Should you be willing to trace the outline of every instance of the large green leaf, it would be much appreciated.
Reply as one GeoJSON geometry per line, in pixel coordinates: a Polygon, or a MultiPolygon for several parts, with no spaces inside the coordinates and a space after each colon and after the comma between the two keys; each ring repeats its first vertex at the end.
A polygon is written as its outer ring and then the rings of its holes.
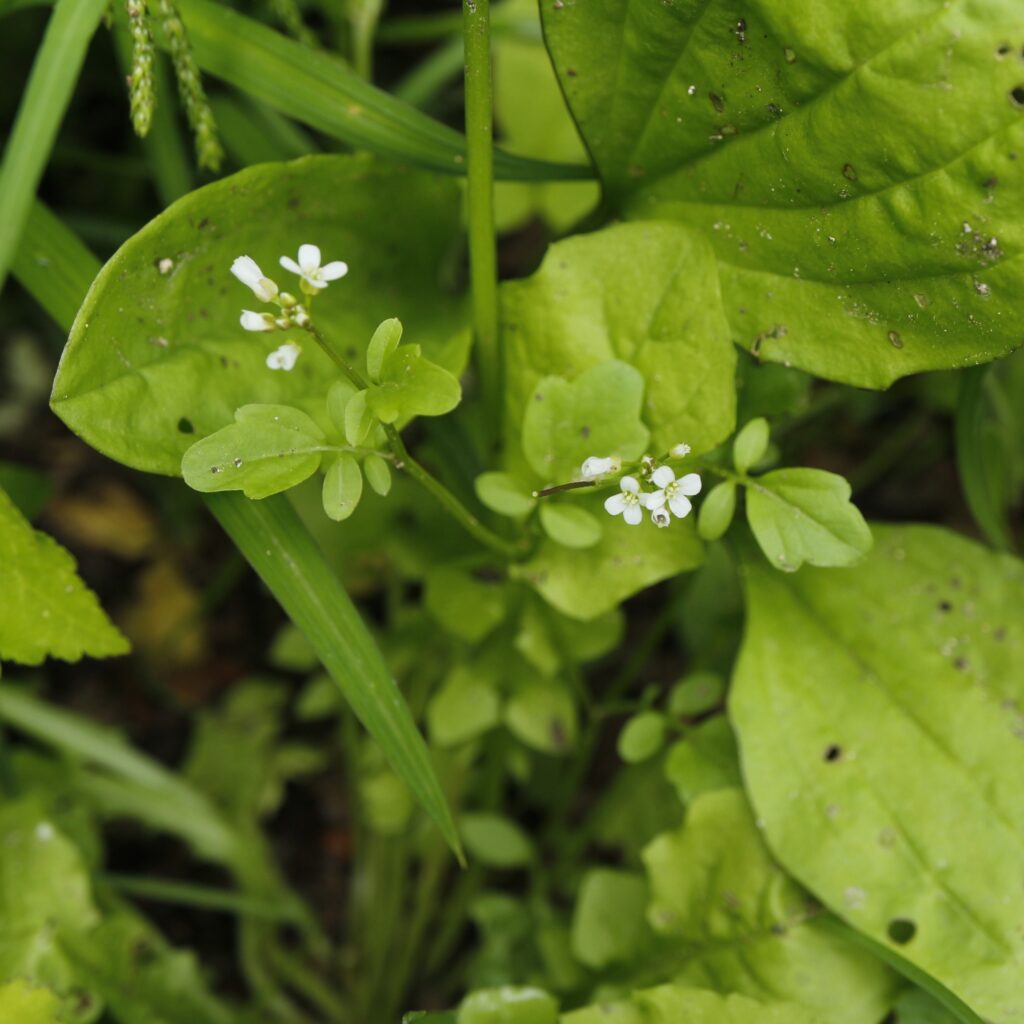
{"type": "Polygon", "coordinates": [[[929,972],[994,1024],[1024,1020],[1020,998],[1024,940],[1019,926],[1024,910],[1020,865],[1024,856],[1024,799],[1019,782],[1024,772],[1024,626],[1018,611],[1024,601],[1024,565],[938,528],[876,528],[876,548],[859,566],[837,572],[805,568],[793,575],[778,574],[752,556],[746,575],[749,619],[732,691],[731,713],[739,735],[746,782],[771,847],[786,868],[850,924],[929,972]]]}
{"type": "Polygon", "coordinates": [[[679,943],[681,965],[675,980],[724,992],[737,992],[763,1001],[786,1000],[804,1006],[833,1024],[876,1024],[884,1015],[896,988],[895,978],[873,958],[821,928],[815,918],[821,913],[807,893],[774,863],[758,831],[743,792],[737,789],[723,789],[698,796],[689,807],[684,825],[657,838],[643,851],[652,891],[649,919],[658,933],[679,943]]]}
{"type": "Polygon", "coordinates": [[[312,312],[325,333],[360,363],[374,329],[385,317],[401,316],[408,340],[422,345],[426,356],[457,373],[464,366],[463,302],[445,283],[459,232],[459,198],[456,184],[442,177],[379,164],[363,157],[317,157],[253,167],[187,195],[127,241],[98,275],[80,310],[54,384],[52,407],[73,430],[104,453],[135,468],[168,474],[179,473],[182,454],[196,440],[232,422],[234,410],[249,403],[314,404],[319,409],[335,369],[314,343],[297,330],[287,336],[303,343],[304,353],[292,373],[268,370],[264,358],[284,340],[282,334],[250,334],[238,325],[239,310],[260,307],[259,301],[229,273],[233,259],[248,253],[281,285],[296,290],[297,282],[276,263],[306,241],[320,244],[325,260],[346,259],[351,272],[318,295],[312,312]]]}
{"type": "Polygon", "coordinates": [[[1017,0],[953,3],[942,0],[757,0],[738,6],[725,0],[630,4],[628,0],[542,1],[546,38],[563,87],[613,203],[632,218],[674,218],[704,230],[713,247],[733,339],[763,357],[851,383],[879,388],[912,371],[977,363],[1002,355],[1020,343],[1016,312],[1024,279],[1024,164],[1016,158],[1024,145],[1024,80],[1017,0]]]}
{"type": "Polygon", "coordinates": [[[97,657],[123,654],[129,649],[127,641],[104,613],[96,597],[78,577],[73,557],[51,537],[32,528],[4,491],[0,488],[0,659],[38,665],[47,655],[74,662],[86,654],[97,657]]]}
{"type": "MultiPolygon", "coordinates": [[[[653,443],[663,450],[682,440],[698,452],[712,448],[731,432],[735,419],[734,354],[719,297],[714,261],[709,244],[698,234],[674,223],[620,225],[556,243],[532,278],[502,285],[502,319],[506,350],[507,414],[510,434],[517,434],[533,390],[544,376],[559,376],[571,380],[596,365],[615,359],[633,364],[646,378],[643,417],[652,432],[653,443]]],[[[594,408],[594,417],[616,415],[616,408],[594,408]]],[[[613,453],[590,450],[595,456],[613,453]]]]}

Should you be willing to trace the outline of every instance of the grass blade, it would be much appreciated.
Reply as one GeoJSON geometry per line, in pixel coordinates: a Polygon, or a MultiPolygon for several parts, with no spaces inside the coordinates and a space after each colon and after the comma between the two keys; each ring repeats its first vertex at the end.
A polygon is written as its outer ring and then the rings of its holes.
{"type": "MultiPolygon", "coordinates": [[[[253,502],[233,492],[207,496],[207,505],[295,623],[305,634],[355,712],[389,758],[397,773],[421,802],[461,861],[461,848],[452,817],[420,733],[376,645],[344,589],[325,564],[315,542],[283,496],[253,502]]],[[[37,225],[31,257],[23,254],[15,268],[22,283],[65,329],[69,328],[82,297],[99,269],[99,262],[54,215],[38,204],[32,214],[37,225]],[[78,299],[71,303],[69,290],[78,287],[78,299]],[[40,261],[46,264],[46,272],[40,272],[40,261]]]]}
{"type": "Polygon", "coordinates": [[[287,498],[280,495],[254,502],[232,491],[204,496],[208,507],[296,625],[302,631],[356,715],[377,742],[399,777],[408,785],[457,855],[462,856],[458,834],[423,740],[407,704],[386,667],[381,652],[355,608],[287,498]]]}
{"type": "Polygon", "coordinates": [[[100,260],[42,203],[37,201],[31,206],[22,241],[15,255],[11,270],[22,285],[64,330],[69,330],[81,303],[93,279],[100,270],[100,260]]]}
{"type": "Polygon", "coordinates": [[[378,648],[344,589],[324,560],[311,535],[283,494],[253,502],[234,491],[204,495],[207,505],[293,621],[301,629],[360,721],[381,747],[388,760],[438,826],[448,843],[461,859],[460,842],[446,800],[431,763],[428,750],[378,648]]]}
{"type": "Polygon", "coordinates": [[[0,166],[0,289],[5,280],[32,208],[33,198],[70,99],[91,38],[107,6],[106,0],[58,0],[48,23],[42,44],[36,57],[0,166]]]}
{"type": "MultiPolygon", "coordinates": [[[[453,174],[464,173],[465,139],[459,134],[398,99],[369,84],[330,54],[314,51],[230,9],[207,0],[180,0],[180,7],[198,61],[203,70],[238,87],[282,113],[359,148],[453,174]]],[[[495,154],[496,177],[514,180],[572,180],[593,178],[592,168],[580,165],[557,164],[500,153],[495,154]]]]}

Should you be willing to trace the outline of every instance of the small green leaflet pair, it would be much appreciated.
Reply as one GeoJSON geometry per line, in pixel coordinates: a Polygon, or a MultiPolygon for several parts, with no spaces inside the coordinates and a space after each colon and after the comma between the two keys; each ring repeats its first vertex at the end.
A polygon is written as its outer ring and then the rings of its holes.
{"type": "Polygon", "coordinates": [[[236,410],[234,423],[195,443],[182,458],[182,476],[191,487],[205,493],[240,489],[248,498],[259,499],[287,490],[311,476],[327,461],[322,493],[324,511],[333,521],[344,521],[355,511],[362,495],[364,474],[374,492],[386,497],[391,487],[390,453],[382,425],[422,415],[442,415],[457,406],[462,392],[456,377],[424,357],[420,345],[400,345],[403,325],[393,317],[379,325],[367,347],[366,362],[370,385],[361,391],[347,380],[334,381],[326,397],[326,414],[319,416],[324,428],[302,409],[281,405],[246,405],[236,410]]]}
{"type": "Polygon", "coordinates": [[[851,491],[848,482],[841,476],[813,468],[787,468],[774,470],[752,478],[747,472],[765,458],[771,433],[765,418],[757,418],[747,423],[733,442],[733,462],[735,473],[712,489],[701,506],[697,528],[702,538],[709,541],[720,538],[729,527],[735,514],[737,486],[745,487],[747,519],[755,538],[771,564],[782,571],[795,572],[803,564],[838,567],[852,565],[870,550],[872,542],[870,529],[858,510],[849,500],[851,491]]]}

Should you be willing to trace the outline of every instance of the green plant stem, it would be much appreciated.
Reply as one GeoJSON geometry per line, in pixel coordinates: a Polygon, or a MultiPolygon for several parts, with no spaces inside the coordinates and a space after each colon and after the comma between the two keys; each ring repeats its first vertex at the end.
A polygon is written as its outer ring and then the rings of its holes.
{"type": "MultiPolygon", "coordinates": [[[[405,470],[449,512],[472,537],[504,558],[517,559],[525,555],[525,549],[518,544],[507,540],[489,529],[447,488],[412,457],[405,445],[398,430],[391,424],[382,424],[397,468],[405,470]]],[[[321,331],[313,327],[310,332],[321,348],[332,360],[354,386],[360,390],[366,390],[370,385],[355,368],[338,352],[321,331]]]]}
{"type": "Polygon", "coordinates": [[[484,407],[490,413],[492,432],[496,438],[501,404],[501,363],[498,328],[497,265],[494,213],[493,91],[490,25],[490,0],[463,0],[463,16],[465,59],[465,128],[467,152],[467,197],[470,276],[477,364],[484,407]]]}

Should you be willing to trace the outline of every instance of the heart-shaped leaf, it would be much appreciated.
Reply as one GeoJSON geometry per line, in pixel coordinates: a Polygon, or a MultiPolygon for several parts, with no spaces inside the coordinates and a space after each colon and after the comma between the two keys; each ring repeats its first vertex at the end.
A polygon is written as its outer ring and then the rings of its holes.
{"type": "MultiPolygon", "coordinates": [[[[699,234],[674,223],[626,224],[562,241],[551,247],[540,268],[531,278],[502,285],[502,328],[507,352],[506,371],[508,433],[518,433],[541,378],[554,375],[573,381],[587,370],[614,359],[632,365],[644,380],[642,416],[657,447],[664,450],[679,442],[689,443],[697,453],[713,448],[732,432],[735,418],[735,353],[719,299],[715,263],[710,246],[699,234]]],[[[576,426],[598,430],[600,419],[616,418],[632,396],[631,391],[593,411],[595,419],[576,426]]],[[[577,471],[583,456],[614,454],[591,444],[572,468],[577,471]]]]}
{"type": "Polygon", "coordinates": [[[290,404],[318,410],[337,369],[299,329],[285,335],[304,344],[302,355],[292,372],[268,370],[264,358],[283,341],[282,332],[251,334],[239,327],[239,310],[261,305],[229,272],[234,258],[247,253],[280,285],[297,291],[297,282],[276,264],[281,255],[294,253],[299,243],[316,242],[326,262],[344,258],[351,270],[317,295],[311,310],[319,328],[360,367],[373,330],[387,317],[399,316],[432,360],[457,374],[466,357],[462,300],[447,287],[447,270],[460,229],[457,185],[447,179],[354,157],[325,156],[253,167],[186,195],[129,240],[100,272],[79,312],[54,384],[53,408],[69,426],[100,451],[135,468],[177,475],[182,454],[194,441],[230,423],[236,408],[249,404],[290,404]]]}

